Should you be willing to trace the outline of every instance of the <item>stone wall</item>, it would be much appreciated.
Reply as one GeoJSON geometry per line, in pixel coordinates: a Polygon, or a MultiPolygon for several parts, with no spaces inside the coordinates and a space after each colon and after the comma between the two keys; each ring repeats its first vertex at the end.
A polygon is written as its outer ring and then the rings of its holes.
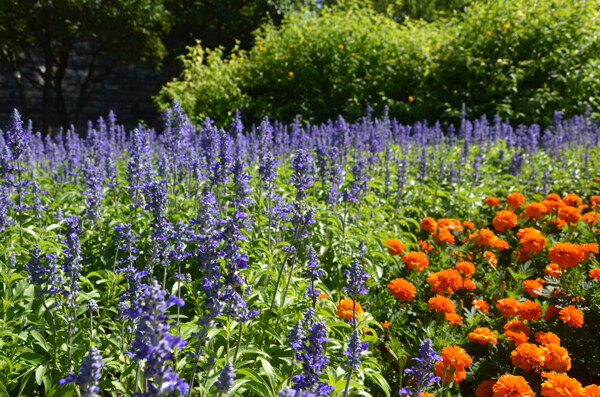
{"type": "MultiPolygon", "coordinates": [[[[148,125],[158,125],[158,114],[153,104],[151,97],[157,94],[162,84],[170,79],[174,72],[170,70],[158,71],[149,67],[134,65],[117,65],[109,76],[99,83],[85,106],[83,113],[76,126],[77,130],[81,133],[85,133],[87,120],[95,121],[101,116],[105,118],[110,110],[115,111],[119,124],[123,124],[129,130],[142,120],[148,125]]],[[[86,73],[87,60],[84,55],[84,50],[72,54],[69,60],[69,67],[63,83],[64,94],[70,121],[73,119],[78,98],[80,85],[84,78],[86,73]]],[[[9,65],[0,64],[0,130],[8,124],[13,109],[21,107],[15,78],[9,65]]],[[[42,129],[42,92],[33,88],[30,84],[25,84],[29,115],[33,121],[34,129],[38,130],[42,129]]],[[[54,128],[59,125],[55,109],[51,107],[51,124],[54,128]]],[[[103,60],[100,64],[99,70],[106,71],[110,64],[108,60],[103,60]]]]}

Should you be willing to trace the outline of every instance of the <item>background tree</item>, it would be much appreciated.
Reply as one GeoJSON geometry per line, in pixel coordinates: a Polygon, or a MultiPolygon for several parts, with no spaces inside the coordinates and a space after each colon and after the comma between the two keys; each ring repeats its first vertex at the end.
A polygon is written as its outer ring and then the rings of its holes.
{"type": "Polygon", "coordinates": [[[53,106],[61,126],[66,127],[71,123],[76,124],[86,103],[99,82],[112,72],[118,62],[140,62],[158,65],[166,52],[161,38],[169,31],[171,20],[162,0],[1,0],[0,5],[0,57],[11,65],[17,84],[23,112],[27,118],[27,99],[23,86],[26,82],[43,93],[42,118],[44,132],[49,130],[50,113],[53,106]],[[86,71],[80,80],[78,99],[73,105],[65,103],[63,84],[71,56],[75,50],[83,52],[87,60],[86,71]],[[109,67],[98,68],[100,61],[109,59],[109,67]],[[67,104],[73,110],[68,113],[67,104]]]}

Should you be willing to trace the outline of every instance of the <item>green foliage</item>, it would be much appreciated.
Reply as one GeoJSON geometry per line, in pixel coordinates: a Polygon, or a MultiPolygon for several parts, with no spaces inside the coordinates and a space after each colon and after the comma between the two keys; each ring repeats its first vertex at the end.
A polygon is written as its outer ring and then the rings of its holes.
{"type": "Polygon", "coordinates": [[[463,16],[429,22],[409,20],[401,24],[368,8],[324,9],[317,13],[299,13],[286,16],[280,28],[268,23],[257,31],[255,45],[248,51],[238,50],[225,59],[218,60],[219,51],[207,52],[190,46],[188,54],[182,57],[184,73],[162,89],[156,99],[158,106],[164,109],[174,98],[185,104],[184,108],[198,121],[209,115],[221,123],[229,122],[237,107],[255,123],[265,115],[289,122],[298,115],[306,121],[321,122],[340,114],[349,119],[358,118],[368,105],[379,111],[388,106],[392,115],[407,121],[440,119],[456,123],[464,106],[469,115],[496,114],[518,122],[549,124],[555,109],[571,115],[584,112],[588,106],[595,116],[600,110],[598,68],[600,56],[598,37],[600,33],[599,11],[591,0],[574,2],[567,0],[530,2],[523,0],[508,0],[501,2],[475,2],[463,16]]]}

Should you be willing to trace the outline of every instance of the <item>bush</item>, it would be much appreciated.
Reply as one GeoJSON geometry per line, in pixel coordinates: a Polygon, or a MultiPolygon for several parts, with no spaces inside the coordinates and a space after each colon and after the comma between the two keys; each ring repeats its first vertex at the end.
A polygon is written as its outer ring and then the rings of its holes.
{"type": "Polygon", "coordinates": [[[231,57],[223,59],[219,50],[209,51],[195,46],[182,58],[185,70],[181,77],[163,89],[156,100],[162,109],[175,98],[198,122],[208,114],[222,123],[230,120],[237,107],[254,123],[266,115],[288,122],[298,115],[306,121],[321,122],[340,114],[349,119],[358,118],[368,105],[379,111],[388,105],[391,114],[405,121],[414,121],[426,118],[457,122],[463,107],[470,115],[495,114],[520,122],[549,124],[554,110],[561,110],[568,115],[582,113],[588,106],[595,116],[599,112],[597,66],[600,61],[598,11],[591,1],[572,2],[568,0],[530,2],[523,0],[510,0],[500,3],[475,2],[464,17],[431,22],[409,21],[401,25],[391,19],[367,9],[336,10],[324,9],[319,13],[289,14],[279,28],[267,24],[256,33],[256,42],[250,51],[235,51],[231,57]]]}

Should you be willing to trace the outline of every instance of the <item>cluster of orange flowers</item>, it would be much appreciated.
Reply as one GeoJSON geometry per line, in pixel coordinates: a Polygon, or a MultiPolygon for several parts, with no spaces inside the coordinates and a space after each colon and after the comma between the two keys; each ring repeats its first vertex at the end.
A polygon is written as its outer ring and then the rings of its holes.
{"type": "Polygon", "coordinates": [[[359,302],[356,302],[351,299],[342,299],[337,307],[336,315],[341,319],[348,321],[354,317],[356,319],[359,315],[364,313],[363,309],[359,302]]]}
{"type": "Polygon", "coordinates": [[[409,301],[413,299],[416,293],[416,289],[414,285],[410,282],[402,278],[398,278],[391,280],[388,286],[389,291],[396,299],[400,299],[402,301],[409,301]]]}
{"type": "Polygon", "coordinates": [[[443,361],[437,361],[435,367],[435,374],[442,379],[442,383],[448,383],[451,375],[452,376],[452,380],[459,383],[466,378],[466,367],[472,363],[473,361],[470,355],[460,346],[447,346],[442,349],[441,356],[443,361]]]}

